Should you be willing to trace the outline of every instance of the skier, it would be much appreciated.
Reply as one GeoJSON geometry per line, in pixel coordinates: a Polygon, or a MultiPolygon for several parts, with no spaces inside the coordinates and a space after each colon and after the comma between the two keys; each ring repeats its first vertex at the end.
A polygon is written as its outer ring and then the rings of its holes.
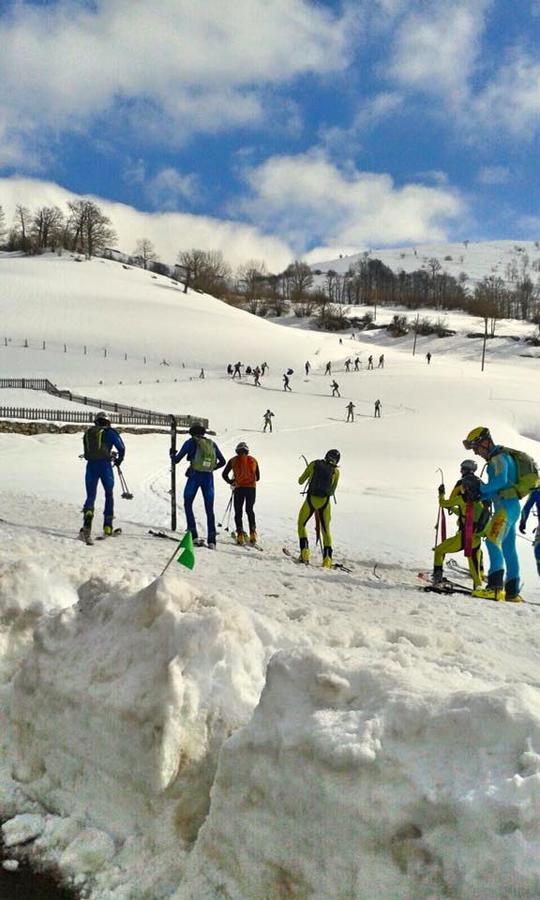
{"type": "Polygon", "coordinates": [[[327,362],[324,375],[331,375],[331,361],[327,362]]]}
{"type": "Polygon", "coordinates": [[[370,368],[371,370],[375,367],[373,367],[373,357],[371,354],[368,358],[368,363],[367,367],[368,371],[370,368]]]}
{"type": "Polygon", "coordinates": [[[360,360],[358,356],[357,356],[354,361],[354,367],[355,371],[359,371],[360,365],[360,360]]]}
{"type": "Polygon", "coordinates": [[[341,455],[337,449],[330,449],[322,460],[311,461],[297,481],[302,484],[309,480],[307,494],[298,516],[298,532],[300,548],[300,560],[305,563],[309,563],[310,555],[309,545],[306,528],[307,523],[313,514],[316,514],[321,529],[323,545],[323,567],[332,568],[332,541],[330,531],[331,510],[330,501],[336,490],[340,473],[338,467],[341,455]]]}
{"type": "Polygon", "coordinates": [[[283,378],[284,388],[283,386],[284,391],[292,391],[291,387],[290,386],[290,381],[289,377],[287,373],[283,373],[283,378]]]}
{"type": "Polygon", "coordinates": [[[261,386],[260,378],[261,372],[258,366],[253,370],[254,380],[254,385],[257,386],[261,386]]]}
{"type": "Polygon", "coordinates": [[[271,411],[268,408],[263,417],[264,419],[264,425],[263,432],[266,432],[268,426],[271,434],[273,429],[272,424],[272,419],[275,414],[271,411]]]}
{"type": "Polygon", "coordinates": [[[246,542],[247,536],[243,528],[243,509],[244,503],[249,527],[249,542],[254,545],[257,541],[256,523],[254,511],[254,507],[256,496],[256,483],[261,478],[257,460],[249,454],[249,448],[245,442],[241,442],[235,448],[236,456],[228,461],[222,473],[222,477],[233,489],[233,500],[235,516],[236,543],[242,545],[246,542]],[[229,478],[231,472],[233,477],[229,478]]]}
{"type": "Polygon", "coordinates": [[[264,376],[266,372],[266,369],[269,368],[267,362],[263,362],[261,365],[261,374],[264,376]]]}
{"type": "Polygon", "coordinates": [[[214,511],[214,487],[213,472],[217,469],[222,468],[226,462],[217,444],[209,438],[205,436],[206,430],[202,423],[194,423],[189,430],[190,438],[186,440],[177,454],[170,450],[170,456],[172,461],[176,466],[185,456],[189,463],[186,473],[186,483],[183,497],[187,528],[191,533],[194,543],[200,546],[204,544],[203,540],[198,537],[197,528],[193,511],[193,502],[200,487],[203,495],[207,522],[207,546],[211,549],[215,549],[216,543],[216,531],[214,511]]]}
{"type": "Polygon", "coordinates": [[[205,375],[204,368],[201,368],[199,376],[200,379],[204,379],[205,377],[205,375]]]}
{"type": "Polygon", "coordinates": [[[432,356],[431,352],[428,351],[427,355],[426,353],[426,358],[428,365],[430,364],[432,356]]]}
{"type": "Polygon", "coordinates": [[[332,389],[332,396],[335,397],[340,397],[339,386],[338,384],[334,379],[330,386],[332,389]]]}
{"type": "Polygon", "coordinates": [[[114,485],[113,465],[118,467],[122,464],[125,454],[125,446],[118,432],[111,427],[111,421],[105,412],[98,412],[94,419],[94,425],[87,429],[83,437],[84,457],[87,461],[85,477],[86,493],[86,498],[83,509],[83,526],[80,531],[80,539],[90,542],[96,495],[98,484],[101,480],[105,493],[103,533],[105,537],[113,534],[114,501],[113,493],[114,485]],[[112,455],[113,446],[117,452],[116,456],[112,455]]]}
{"type": "Polygon", "coordinates": [[[522,510],[519,525],[519,529],[520,533],[525,534],[527,521],[529,515],[533,507],[536,506],[536,515],[539,521],[536,527],[534,546],[534,551],[538,574],[540,575],[540,487],[531,492],[522,510]]]}
{"type": "Polygon", "coordinates": [[[240,371],[242,364],[241,362],[237,362],[234,366],[233,376],[233,380],[237,374],[240,379],[241,377],[241,371],[240,371]]]}
{"type": "Polygon", "coordinates": [[[384,368],[384,354],[379,355],[378,368],[384,368]]]}
{"type": "Polygon", "coordinates": [[[249,376],[252,374],[252,369],[250,365],[248,365],[245,369],[245,374],[249,376]]]}
{"type": "Polygon", "coordinates": [[[347,413],[347,417],[346,422],[350,422],[348,421],[354,422],[354,413],[355,405],[351,400],[346,407],[347,413]]]}
{"type": "Polygon", "coordinates": [[[344,362],[346,372],[350,372],[350,367],[352,362],[350,358],[349,358],[344,362]]]}
{"type": "Polygon", "coordinates": [[[496,600],[505,600],[513,602],[522,602],[519,593],[520,581],[519,562],[517,554],[515,528],[520,515],[520,504],[514,489],[517,479],[517,468],[514,458],[500,446],[495,444],[487,427],[479,426],[470,431],[463,443],[466,449],[472,449],[474,453],[487,461],[488,483],[470,479],[470,483],[467,475],[462,479],[464,500],[488,499],[493,501],[494,512],[485,529],[486,544],[490,560],[487,587],[474,589],[473,596],[496,600]]]}
{"type": "MultiPolygon", "coordinates": [[[[463,476],[470,476],[470,484],[475,478],[479,486],[481,482],[476,474],[477,464],[474,460],[466,459],[460,465],[461,478],[457,481],[447,500],[445,496],[445,485],[441,484],[438,490],[440,508],[447,509],[458,517],[458,530],[456,534],[438,544],[434,549],[433,582],[440,585],[444,584],[443,569],[444,561],[446,553],[455,553],[465,549],[466,536],[465,530],[467,503],[464,497],[463,486],[463,476]]],[[[471,556],[467,558],[470,573],[473,583],[473,589],[482,587],[483,570],[481,544],[482,535],[491,513],[491,505],[489,501],[475,500],[473,504],[472,513],[472,525],[471,556]]]]}
{"type": "Polygon", "coordinates": [[[310,362],[308,361],[306,361],[305,366],[305,373],[307,377],[309,375],[310,367],[310,362]]]}
{"type": "Polygon", "coordinates": [[[374,417],[381,417],[381,402],[378,398],[375,402],[374,407],[374,417]]]}
{"type": "Polygon", "coordinates": [[[227,373],[229,376],[233,376],[233,370],[234,372],[232,364],[229,363],[227,367],[227,373]]]}

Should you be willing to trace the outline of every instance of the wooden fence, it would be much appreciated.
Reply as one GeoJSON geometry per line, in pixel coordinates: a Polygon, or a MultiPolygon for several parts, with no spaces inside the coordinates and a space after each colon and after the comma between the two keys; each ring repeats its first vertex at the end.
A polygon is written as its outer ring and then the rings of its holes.
{"type": "MultiPolygon", "coordinates": [[[[130,424],[170,426],[173,416],[178,426],[188,428],[195,422],[200,422],[208,428],[208,418],[184,414],[166,414],[88,396],[79,395],[67,390],[60,390],[47,379],[19,378],[2,378],[0,382],[0,389],[5,388],[39,390],[66,400],[113,413],[114,422],[120,424],[130,424]]],[[[0,407],[0,416],[7,418],[42,419],[49,421],[80,422],[88,423],[94,420],[94,412],[37,409],[6,407],[0,407]]]]}

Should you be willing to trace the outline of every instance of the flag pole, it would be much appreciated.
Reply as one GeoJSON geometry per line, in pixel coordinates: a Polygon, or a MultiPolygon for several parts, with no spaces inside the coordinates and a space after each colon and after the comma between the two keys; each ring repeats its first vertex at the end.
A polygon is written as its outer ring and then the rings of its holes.
{"type": "Polygon", "coordinates": [[[165,572],[173,561],[178,553],[180,541],[179,541],[167,563],[164,568],[160,574],[160,577],[164,575],[165,572]]]}

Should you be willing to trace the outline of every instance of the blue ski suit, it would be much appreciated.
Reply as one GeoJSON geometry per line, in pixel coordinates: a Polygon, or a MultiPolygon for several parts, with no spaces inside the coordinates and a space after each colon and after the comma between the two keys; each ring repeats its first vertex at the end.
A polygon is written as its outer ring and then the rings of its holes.
{"type": "Polygon", "coordinates": [[[516,524],[520,517],[520,501],[516,498],[501,498],[500,492],[515,485],[517,476],[515,462],[509,454],[502,452],[499,446],[495,446],[489,457],[487,466],[488,482],[480,485],[480,498],[493,501],[494,512],[485,529],[486,545],[489,556],[489,576],[496,572],[505,572],[505,582],[519,580],[519,562],[516,547],[516,524]]]}
{"type": "MultiPolygon", "coordinates": [[[[213,472],[194,471],[190,465],[185,473],[187,478],[183,497],[187,528],[191,532],[193,539],[198,537],[197,528],[193,510],[193,502],[200,487],[202,492],[207,520],[207,542],[216,544],[216,530],[214,508],[214,487],[213,472]]],[[[183,445],[177,454],[171,458],[175,465],[185,457],[191,463],[195,457],[197,449],[197,442],[192,436],[183,445]]],[[[216,443],[212,441],[216,457],[215,469],[222,468],[227,463],[216,443]]]]}
{"type": "Polygon", "coordinates": [[[119,452],[115,463],[120,466],[125,456],[125,446],[118,432],[109,426],[103,429],[102,444],[108,454],[108,458],[87,461],[85,478],[86,492],[86,498],[83,509],[84,521],[92,520],[94,513],[94,507],[98,484],[101,480],[105,493],[104,526],[112,526],[114,514],[114,501],[113,497],[114,479],[112,463],[110,456],[113,447],[119,452]]]}
{"type": "Polygon", "coordinates": [[[521,512],[520,529],[524,534],[528,516],[535,505],[536,507],[536,513],[539,523],[536,528],[534,544],[534,552],[538,573],[540,576],[540,487],[531,492],[521,512]]]}

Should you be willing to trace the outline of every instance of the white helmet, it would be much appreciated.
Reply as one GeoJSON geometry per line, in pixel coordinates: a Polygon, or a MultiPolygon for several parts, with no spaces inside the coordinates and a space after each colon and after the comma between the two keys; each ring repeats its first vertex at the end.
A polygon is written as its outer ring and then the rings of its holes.
{"type": "Polygon", "coordinates": [[[238,455],[238,453],[248,454],[249,452],[249,448],[247,444],[242,441],[237,444],[235,451],[238,455]]]}
{"type": "Polygon", "coordinates": [[[477,464],[475,460],[467,459],[462,461],[460,468],[462,473],[469,472],[475,472],[477,469],[477,464]]]}

